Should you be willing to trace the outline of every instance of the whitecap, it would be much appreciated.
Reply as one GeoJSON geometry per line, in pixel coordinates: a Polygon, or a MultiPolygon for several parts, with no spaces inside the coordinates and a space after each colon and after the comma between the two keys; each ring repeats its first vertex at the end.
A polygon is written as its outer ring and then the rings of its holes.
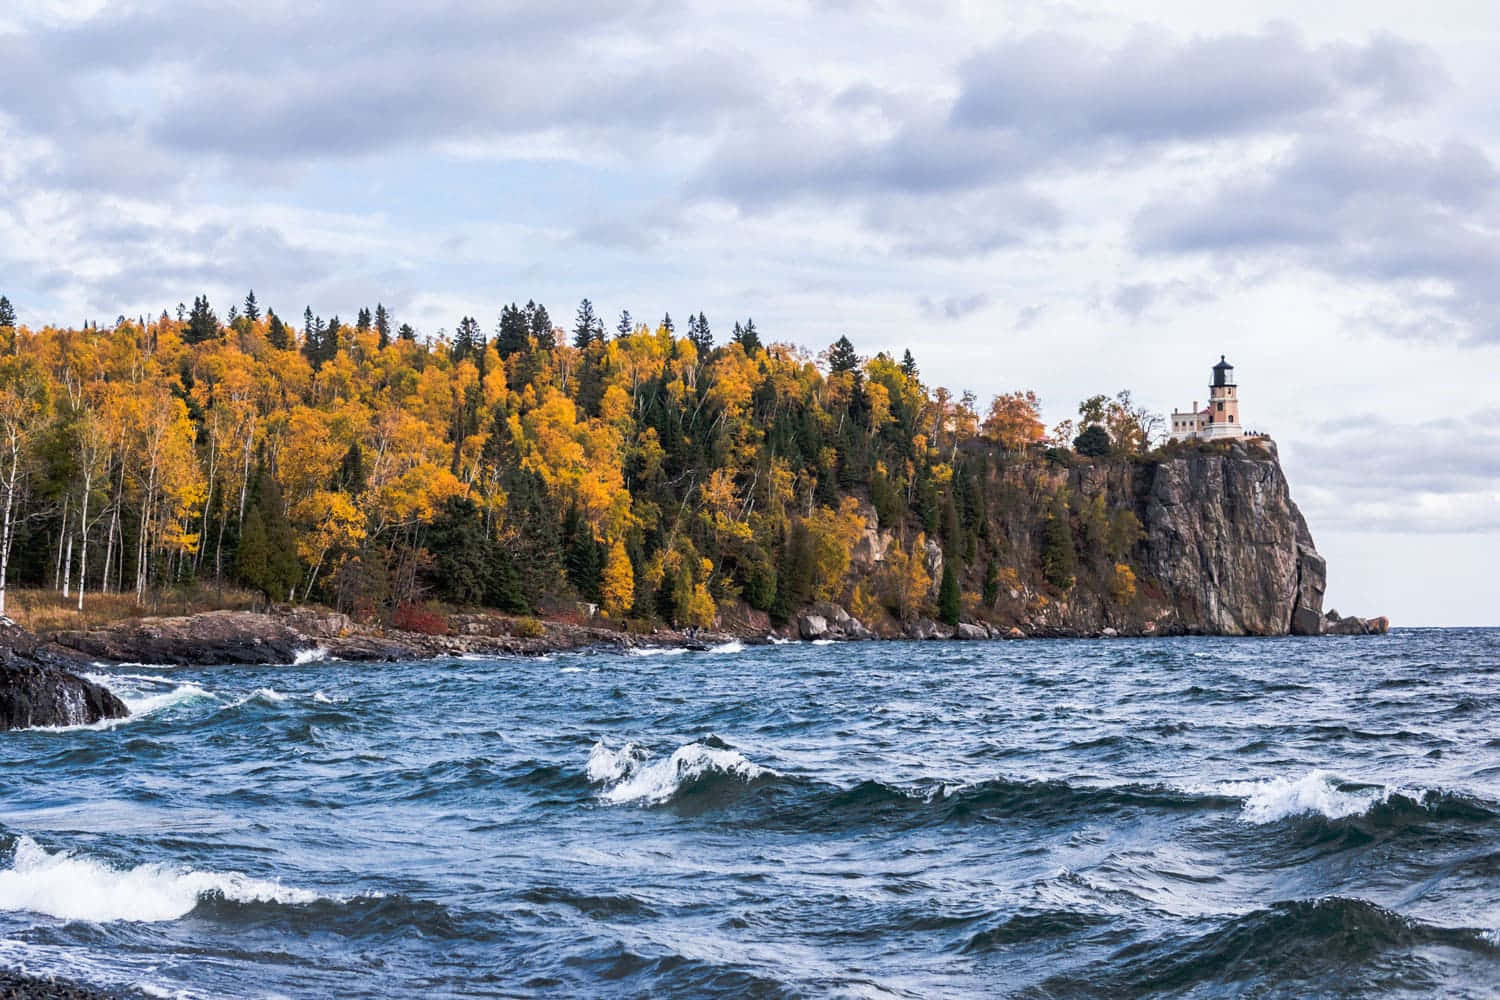
{"type": "Polygon", "coordinates": [[[812,640],[811,644],[815,646],[826,646],[835,644],[835,640],[824,638],[826,639],[820,639],[812,640]]]}
{"type": "Polygon", "coordinates": [[[676,647],[633,647],[627,650],[627,655],[641,657],[672,656],[681,655],[690,651],[686,648],[676,647]]]}
{"type": "Polygon", "coordinates": [[[798,643],[800,640],[789,638],[785,638],[772,635],[767,636],[768,643],[772,645],[785,645],[798,643]]]}
{"type": "Polygon", "coordinates": [[[320,690],[314,690],[312,697],[313,701],[320,704],[333,704],[335,700],[330,698],[320,690]]]}
{"type": "Polygon", "coordinates": [[[745,648],[742,642],[738,640],[731,640],[731,641],[711,647],[707,652],[715,654],[730,654],[743,652],[745,648]]]}
{"type": "MultiPolygon", "coordinates": [[[[216,696],[197,684],[190,682],[180,683],[170,678],[139,674],[83,674],[85,679],[104,687],[117,697],[129,710],[131,719],[154,713],[170,707],[201,699],[218,700],[216,696]]],[[[93,724],[90,728],[108,727],[130,720],[126,719],[112,719],[93,724]]]]}
{"type": "Polygon", "coordinates": [[[329,656],[327,649],[319,647],[314,647],[296,651],[292,665],[304,665],[327,660],[329,656]]]}
{"type": "Polygon", "coordinates": [[[1387,787],[1346,791],[1339,788],[1337,779],[1322,770],[1315,770],[1298,779],[1279,777],[1254,781],[1219,783],[1214,789],[1215,793],[1245,799],[1240,816],[1246,821],[1257,825],[1271,823],[1294,816],[1315,814],[1334,819],[1364,814],[1373,807],[1385,802],[1399,790],[1387,787]]]}
{"type": "Polygon", "coordinates": [[[206,896],[218,895],[237,902],[315,903],[320,897],[316,893],[234,873],[173,869],[161,864],[145,864],[122,870],[66,851],[48,852],[28,836],[21,836],[16,843],[11,869],[0,871],[0,910],[34,912],[65,920],[157,922],[175,920],[187,915],[206,896]]]}
{"type": "Polygon", "coordinates": [[[629,743],[619,751],[610,750],[601,739],[591,750],[588,768],[589,779],[594,783],[606,785],[600,797],[613,804],[638,803],[645,805],[659,804],[670,800],[684,786],[711,773],[723,774],[748,782],[777,774],[773,770],[754,763],[735,750],[694,742],[678,748],[669,758],[653,759],[650,751],[635,743],[629,743]]]}
{"type": "Polygon", "coordinates": [[[559,673],[565,674],[574,673],[579,673],[583,672],[583,668],[574,666],[560,668],[559,673]]]}

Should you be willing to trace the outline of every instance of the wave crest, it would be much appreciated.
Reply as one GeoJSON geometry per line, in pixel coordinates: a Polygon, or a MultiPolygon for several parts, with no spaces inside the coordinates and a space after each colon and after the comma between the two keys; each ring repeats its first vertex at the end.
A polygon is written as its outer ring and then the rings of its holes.
{"type": "Polygon", "coordinates": [[[278,882],[255,879],[236,872],[180,871],[152,863],[121,870],[67,851],[48,852],[29,837],[23,836],[16,841],[11,869],[0,871],[0,910],[36,912],[61,919],[96,922],[125,921],[157,922],[175,920],[187,915],[205,898],[218,897],[239,902],[312,903],[322,898],[315,892],[281,886],[278,882]]]}
{"type": "Polygon", "coordinates": [[[633,742],[613,751],[600,739],[591,750],[587,771],[590,782],[605,786],[600,798],[615,804],[636,803],[654,805],[665,803],[708,781],[723,777],[745,784],[777,776],[777,772],[756,764],[715,738],[680,746],[669,758],[656,758],[647,748],[633,742]]]}

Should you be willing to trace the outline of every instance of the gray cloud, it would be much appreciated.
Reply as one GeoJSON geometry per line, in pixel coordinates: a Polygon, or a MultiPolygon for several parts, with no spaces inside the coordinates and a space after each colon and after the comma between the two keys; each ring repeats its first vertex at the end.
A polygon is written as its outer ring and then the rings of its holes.
{"type": "Polygon", "coordinates": [[[951,296],[936,299],[926,296],[919,297],[918,304],[924,315],[933,320],[952,320],[959,319],[988,307],[992,301],[991,296],[985,293],[974,293],[969,295],[951,296]]]}
{"type": "Polygon", "coordinates": [[[1041,35],[1004,42],[967,60],[960,73],[962,91],[953,113],[954,122],[967,127],[1015,129],[1069,143],[1112,138],[1141,142],[1217,137],[1282,126],[1299,118],[1361,100],[1384,106],[1405,105],[1425,99],[1441,80],[1440,70],[1422,50],[1393,38],[1379,37],[1363,46],[1337,45],[1311,46],[1290,26],[1274,25],[1257,34],[1209,37],[1180,42],[1154,35],[1140,35],[1120,48],[1105,50],[1062,35],[1041,35]]]}
{"type": "Polygon", "coordinates": [[[1500,411],[1489,410],[1448,416],[1414,424],[1402,424],[1374,414],[1347,417],[1315,428],[1316,437],[1295,441],[1295,461],[1306,482],[1315,483],[1323,498],[1311,497],[1306,505],[1315,523],[1338,529],[1431,533],[1500,533],[1500,411]]]}
{"type": "MultiPolygon", "coordinates": [[[[1500,174],[1479,149],[1456,141],[1434,149],[1352,133],[1303,138],[1269,171],[1248,171],[1198,198],[1158,201],[1139,211],[1131,236],[1137,249],[1148,254],[1207,254],[1239,260],[1256,255],[1277,258],[1342,279],[1388,285],[1400,295],[1403,309],[1416,316],[1396,315],[1383,325],[1386,332],[1431,335],[1455,332],[1474,342],[1500,341],[1500,290],[1493,281],[1500,259],[1500,174]]],[[[1365,321],[1383,322],[1378,315],[1366,314],[1365,321]]]]}

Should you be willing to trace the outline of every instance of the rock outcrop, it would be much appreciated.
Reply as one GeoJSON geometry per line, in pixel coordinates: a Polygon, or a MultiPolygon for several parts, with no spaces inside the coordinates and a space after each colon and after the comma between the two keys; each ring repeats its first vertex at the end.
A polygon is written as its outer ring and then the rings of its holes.
{"type": "Polygon", "coordinates": [[[1337,611],[1331,610],[1325,615],[1321,625],[1322,634],[1350,636],[1382,635],[1388,632],[1390,626],[1389,619],[1384,616],[1366,619],[1353,616],[1347,617],[1341,616],[1337,611]]]}
{"type": "Polygon", "coordinates": [[[1159,462],[1149,471],[1140,518],[1146,534],[1141,547],[1141,567],[1158,584],[1168,610],[1167,623],[1187,631],[1229,635],[1319,634],[1326,570],[1273,451],[1260,444],[1235,443],[1225,450],[1196,450],[1159,462]]]}
{"type": "Polygon", "coordinates": [[[35,637],[6,619],[0,618],[0,730],[91,724],[106,719],[123,718],[129,715],[127,707],[105,688],[78,676],[39,646],[35,637]]]}

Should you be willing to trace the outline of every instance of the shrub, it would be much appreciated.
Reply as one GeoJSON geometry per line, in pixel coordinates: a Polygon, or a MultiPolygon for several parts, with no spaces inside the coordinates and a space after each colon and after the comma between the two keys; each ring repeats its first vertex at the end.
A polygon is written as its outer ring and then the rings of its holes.
{"type": "Polygon", "coordinates": [[[428,607],[414,604],[404,604],[397,607],[392,614],[392,626],[400,630],[426,635],[441,636],[449,635],[450,630],[447,615],[428,607]]]}
{"type": "Polygon", "coordinates": [[[1117,603],[1126,604],[1134,598],[1136,591],[1136,578],[1132,568],[1124,563],[1116,563],[1113,572],[1109,585],[1111,594],[1117,603]]]}
{"type": "Polygon", "coordinates": [[[539,638],[545,635],[546,629],[542,622],[535,618],[529,617],[524,617],[511,620],[507,630],[511,636],[522,638],[539,638]]]}
{"type": "Polygon", "coordinates": [[[1111,450],[1111,443],[1109,435],[1105,428],[1097,424],[1091,424],[1075,439],[1074,444],[1075,449],[1079,454],[1089,457],[1100,457],[1107,456],[1111,450]]]}

